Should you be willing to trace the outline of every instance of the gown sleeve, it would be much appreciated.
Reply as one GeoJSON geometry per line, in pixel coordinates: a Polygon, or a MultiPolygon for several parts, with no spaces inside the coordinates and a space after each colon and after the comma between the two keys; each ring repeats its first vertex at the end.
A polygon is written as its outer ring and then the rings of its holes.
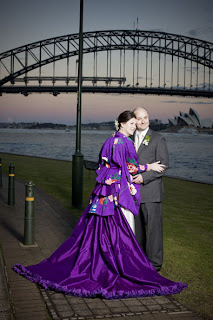
{"type": "Polygon", "coordinates": [[[136,152],[132,140],[126,137],[120,136],[110,138],[104,143],[99,156],[99,167],[95,174],[97,174],[96,181],[96,185],[90,198],[90,202],[91,206],[89,211],[90,213],[104,216],[109,215],[114,215],[114,210],[119,206],[123,207],[131,211],[134,215],[138,214],[140,202],[140,185],[132,183],[132,174],[141,172],[136,152]]]}
{"type": "Polygon", "coordinates": [[[127,137],[126,139],[126,143],[120,139],[115,139],[113,147],[114,151],[113,154],[113,158],[114,162],[119,164],[121,167],[125,162],[129,172],[131,175],[135,175],[146,171],[147,169],[147,165],[139,165],[138,157],[134,147],[134,143],[131,139],[127,137]]]}
{"type": "Polygon", "coordinates": [[[89,202],[90,206],[89,213],[97,215],[105,216],[114,215],[114,210],[117,205],[117,201],[119,190],[119,186],[121,178],[121,173],[120,166],[112,161],[112,147],[114,139],[112,136],[111,138],[107,139],[103,145],[100,152],[99,157],[99,166],[96,172],[97,175],[96,180],[96,184],[90,197],[89,202]]]}

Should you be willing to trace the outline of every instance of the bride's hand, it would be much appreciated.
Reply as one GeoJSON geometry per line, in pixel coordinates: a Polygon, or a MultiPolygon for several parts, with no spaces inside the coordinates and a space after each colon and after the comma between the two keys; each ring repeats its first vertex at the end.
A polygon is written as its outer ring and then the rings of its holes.
{"type": "Polygon", "coordinates": [[[163,172],[165,170],[166,166],[162,164],[160,164],[160,161],[156,161],[158,162],[153,162],[155,163],[148,164],[148,170],[152,170],[158,172],[163,172]]]}

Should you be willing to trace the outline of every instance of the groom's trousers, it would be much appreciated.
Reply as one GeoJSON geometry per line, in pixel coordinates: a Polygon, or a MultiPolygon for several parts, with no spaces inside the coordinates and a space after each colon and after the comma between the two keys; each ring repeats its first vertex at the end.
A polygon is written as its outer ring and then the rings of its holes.
{"type": "Polygon", "coordinates": [[[141,203],[140,208],[139,214],[135,217],[135,235],[137,240],[144,251],[146,255],[151,262],[154,267],[157,271],[161,268],[163,261],[163,229],[162,206],[162,202],[156,202],[154,203],[141,203]]]}

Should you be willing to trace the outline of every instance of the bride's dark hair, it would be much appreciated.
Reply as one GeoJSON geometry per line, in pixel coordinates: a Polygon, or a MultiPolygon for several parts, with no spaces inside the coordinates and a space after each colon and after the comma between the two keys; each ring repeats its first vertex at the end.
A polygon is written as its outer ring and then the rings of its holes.
{"type": "Polygon", "coordinates": [[[118,130],[120,129],[121,125],[121,123],[125,123],[131,119],[134,118],[136,118],[135,113],[132,111],[127,110],[123,112],[118,116],[117,122],[118,120],[118,130]]]}

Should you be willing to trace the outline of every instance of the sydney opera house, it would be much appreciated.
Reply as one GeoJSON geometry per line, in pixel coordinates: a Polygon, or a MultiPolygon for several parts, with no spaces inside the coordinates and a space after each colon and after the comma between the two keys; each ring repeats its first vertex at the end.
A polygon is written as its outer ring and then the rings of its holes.
{"type": "Polygon", "coordinates": [[[170,127],[171,126],[192,126],[196,128],[212,128],[212,120],[210,119],[201,120],[199,115],[194,109],[190,108],[189,111],[189,113],[185,113],[180,111],[178,116],[175,116],[174,119],[168,119],[170,127]]]}

